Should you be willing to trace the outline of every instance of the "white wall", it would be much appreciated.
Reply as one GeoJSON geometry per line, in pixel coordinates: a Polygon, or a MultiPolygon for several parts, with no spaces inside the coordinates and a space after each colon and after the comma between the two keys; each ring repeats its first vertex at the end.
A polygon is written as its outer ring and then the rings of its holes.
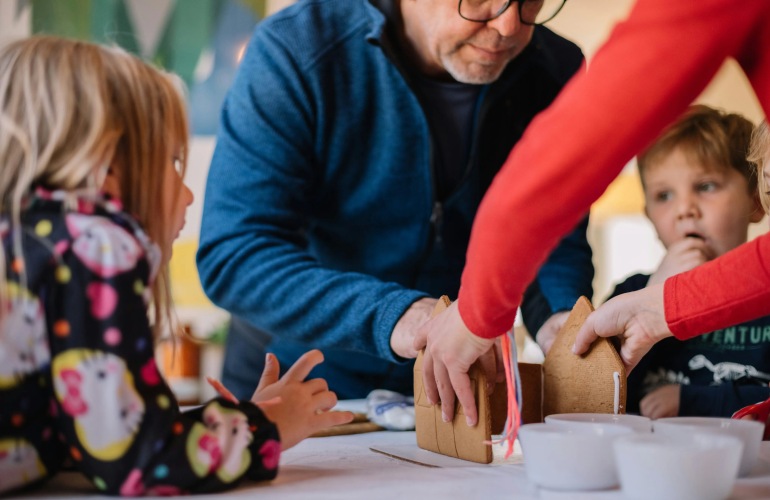
{"type": "Polygon", "coordinates": [[[186,225],[180,233],[180,239],[189,238],[195,238],[199,233],[202,213],[205,185],[209,166],[215,145],[215,136],[195,136],[191,139],[185,182],[194,194],[194,200],[186,215],[186,225]]]}

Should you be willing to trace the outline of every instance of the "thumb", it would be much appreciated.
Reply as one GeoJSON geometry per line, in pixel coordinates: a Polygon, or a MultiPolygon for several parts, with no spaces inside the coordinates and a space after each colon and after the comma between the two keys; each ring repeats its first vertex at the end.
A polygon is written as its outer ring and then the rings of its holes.
{"type": "Polygon", "coordinates": [[[268,386],[274,384],[279,380],[280,370],[279,362],[273,353],[266,354],[265,367],[259,382],[256,392],[259,392],[268,386]]]}
{"type": "Polygon", "coordinates": [[[575,342],[572,348],[572,352],[577,355],[580,355],[587,351],[591,345],[599,336],[596,331],[592,318],[593,314],[589,316],[581,327],[576,336],[575,342]]]}
{"type": "Polygon", "coordinates": [[[419,327],[418,327],[413,337],[412,346],[416,352],[425,349],[427,345],[427,339],[429,330],[428,325],[432,324],[432,320],[430,320],[419,327]]]}
{"type": "Polygon", "coordinates": [[[631,341],[623,342],[620,352],[620,356],[625,366],[627,374],[630,373],[647,351],[649,351],[649,347],[643,349],[636,345],[631,341]]]}
{"type": "Polygon", "coordinates": [[[254,404],[258,407],[263,410],[276,406],[282,403],[283,399],[279,396],[277,396],[270,399],[264,401],[260,401],[254,404]]]}

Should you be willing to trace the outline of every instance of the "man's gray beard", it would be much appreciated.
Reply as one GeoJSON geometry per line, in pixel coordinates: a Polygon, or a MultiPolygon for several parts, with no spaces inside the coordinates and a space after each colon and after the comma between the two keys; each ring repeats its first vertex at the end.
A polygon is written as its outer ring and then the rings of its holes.
{"type": "MultiPolygon", "coordinates": [[[[493,73],[489,72],[483,72],[479,73],[470,71],[464,64],[462,68],[457,67],[451,57],[446,57],[444,61],[444,66],[447,72],[457,81],[462,83],[480,85],[492,83],[499,78],[506,66],[507,65],[502,66],[493,73]]],[[[485,66],[479,65],[475,65],[483,68],[485,66]]]]}

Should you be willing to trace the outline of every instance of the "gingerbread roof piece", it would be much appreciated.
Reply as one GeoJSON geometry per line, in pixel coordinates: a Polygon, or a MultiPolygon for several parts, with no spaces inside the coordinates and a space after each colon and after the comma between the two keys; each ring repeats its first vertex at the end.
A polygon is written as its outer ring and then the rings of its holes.
{"type": "Polygon", "coordinates": [[[583,356],[577,356],[571,352],[577,333],[590,313],[594,310],[589,300],[584,297],[580,297],[545,358],[544,365],[543,416],[558,413],[625,413],[626,403],[626,373],[624,365],[616,349],[609,339],[599,338],[583,356]]]}

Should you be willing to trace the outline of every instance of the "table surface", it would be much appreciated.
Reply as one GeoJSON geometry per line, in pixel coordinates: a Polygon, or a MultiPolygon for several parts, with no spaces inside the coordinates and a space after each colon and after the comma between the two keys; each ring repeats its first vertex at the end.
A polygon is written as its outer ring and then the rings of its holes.
{"type": "MultiPolygon", "coordinates": [[[[493,464],[483,465],[436,456],[438,461],[447,460],[442,467],[429,467],[397,459],[372,451],[369,447],[384,447],[389,450],[416,450],[415,432],[383,432],[307,439],[282,455],[278,478],[270,482],[245,484],[234,490],[214,495],[201,495],[194,498],[229,498],[257,496],[261,498],[317,498],[383,500],[400,500],[412,498],[496,498],[578,500],[588,499],[611,500],[624,498],[619,489],[595,492],[559,492],[539,489],[527,479],[521,455],[517,453],[505,461],[502,457],[502,449],[496,446],[493,464]]],[[[738,480],[730,498],[734,500],[770,498],[770,442],[763,442],[760,451],[760,463],[752,474],[738,480]]],[[[21,498],[70,498],[81,497],[98,498],[92,486],[80,474],[69,472],[58,475],[41,488],[21,498]]]]}

